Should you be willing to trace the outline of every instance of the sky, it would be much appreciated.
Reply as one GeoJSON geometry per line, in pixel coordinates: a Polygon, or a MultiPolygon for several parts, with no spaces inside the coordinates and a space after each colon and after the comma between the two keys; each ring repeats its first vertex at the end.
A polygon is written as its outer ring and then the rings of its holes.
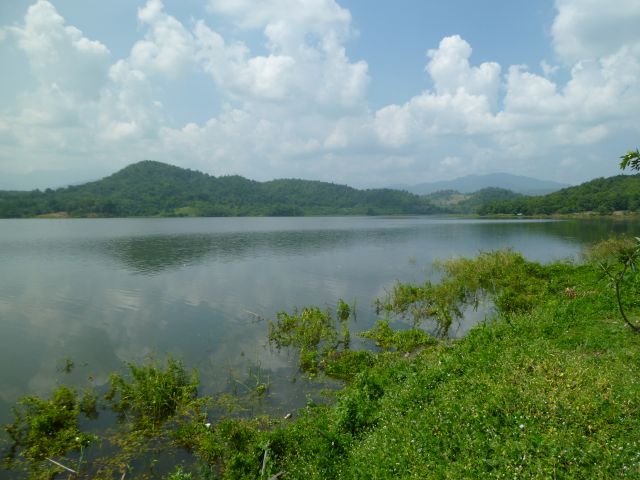
{"type": "Polygon", "coordinates": [[[535,0],[375,0],[111,0],[107,2],[67,0],[14,0],[0,2],[0,189],[26,189],[54,187],[101,178],[137,161],[152,159],[218,176],[236,174],[260,181],[276,178],[305,178],[365,187],[418,184],[473,174],[504,172],[573,184],[618,173],[619,156],[639,145],[640,79],[640,2],[632,0],[535,0]]]}

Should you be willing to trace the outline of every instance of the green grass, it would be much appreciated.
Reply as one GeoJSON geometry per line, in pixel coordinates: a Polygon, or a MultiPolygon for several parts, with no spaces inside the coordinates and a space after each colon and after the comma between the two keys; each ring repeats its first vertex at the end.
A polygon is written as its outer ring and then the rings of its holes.
{"type": "MultiPolygon", "coordinates": [[[[205,408],[174,417],[162,435],[168,445],[185,449],[193,461],[177,467],[164,478],[208,478],[245,479],[268,478],[283,472],[286,479],[505,478],[558,478],[577,479],[640,478],[640,338],[620,318],[614,292],[603,283],[594,265],[555,264],[542,266],[510,254],[488,255],[447,265],[443,294],[454,302],[474,300],[471,283],[495,300],[503,300],[494,319],[471,330],[463,340],[436,340],[413,329],[394,332],[384,320],[366,335],[387,349],[378,353],[353,351],[345,348],[324,349],[324,345],[338,346],[337,331],[346,312],[335,317],[313,308],[292,316],[280,315],[279,340],[301,350],[322,352],[322,371],[346,381],[332,405],[308,404],[291,419],[229,417],[209,422],[205,408]],[[477,269],[482,263],[501,278],[494,281],[477,269]],[[493,261],[501,258],[510,264],[506,275],[493,261]]],[[[640,312],[637,281],[625,289],[627,313],[636,320],[640,312]]],[[[418,289],[404,289],[431,314],[433,304],[425,304],[418,289]]],[[[188,402],[193,401],[189,378],[181,370],[179,384],[188,389],[188,402]]],[[[411,303],[394,303],[399,315],[411,310],[411,303]]],[[[439,285],[428,285],[424,291],[441,292],[439,285]]],[[[137,408],[144,413],[148,407],[143,403],[137,408]]]]}

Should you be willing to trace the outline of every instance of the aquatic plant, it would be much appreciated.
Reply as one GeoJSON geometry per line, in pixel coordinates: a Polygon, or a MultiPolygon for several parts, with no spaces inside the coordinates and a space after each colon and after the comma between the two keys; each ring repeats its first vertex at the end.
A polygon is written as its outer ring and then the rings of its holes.
{"type": "Polygon", "coordinates": [[[377,299],[375,303],[377,314],[383,313],[388,320],[391,316],[411,320],[413,326],[417,327],[427,320],[433,320],[439,336],[447,336],[454,321],[462,318],[465,309],[469,306],[477,308],[483,298],[488,298],[498,310],[504,313],[527,311],[533,307],[537,298],[547,287],[548,273],[536,263],[528,261],[520,254],[507,249],[490,252],[483,252],[473,258],[459,258],[433,264],[442,274],[441,280],[436,283],[428,281],[421,285],[400,282],[383,298],[377,299]]]}
{"type": "Polygon", "coordinates": [[[127,376],[112,372],[109,379],[110,388],[105,397],[113,411],[119,413],[121,420],[130,419],[138,430],[153,430],[176,413],[179,408],[188,405],[196,399],[199,381],[195,370],[189,374],[180,361],[169,357],[165,365],[150,363],[145,365],[127,364],[129,371],[127,376]]]}
{"type": "Polygon", "coordinates": [[[350,341],[350,335],[348,327],[349,320],[354,315],[350,306],[340,299],[338,303],[336,316],[329,310],[322,310],[317,307],[306,307],[299,311],[296,308],[292,314],[282,311],[277,313],[276,321],[269,321],[268,339],[270,344],[279,349],[286,347],[298,348],[300,369],[308,374],[316,374],[330,355],[339,349],[348,349],[350,341]],[[339,332],[338,325],[342,326],[339,332]]]}
{"type": "Polygon", "coordinates": [[[96,439],[94,435],[81,431],[79,424],[81,415],[91,419],[97,416],[95,395],[87,389],[81,397],[74,389],[61,385],[54,390],[50,398],[46,399],[35,396],[27,396],[21,399],[13,409],[14,422],[3,426],[13,443],[3,462],[8,469],[26,469],[33,478],[50,477],[66,469],[57,459],[63,458],[70,452],[80,452],[96,439]]]}

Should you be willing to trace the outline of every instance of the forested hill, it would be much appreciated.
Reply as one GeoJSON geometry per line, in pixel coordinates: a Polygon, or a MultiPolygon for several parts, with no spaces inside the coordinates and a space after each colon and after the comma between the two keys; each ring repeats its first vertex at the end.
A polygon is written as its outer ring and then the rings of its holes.
{"type": "Polygon", "coordinates": [[[143,161],[129,166],[114,174],[99,181],[52,190],[24,192],[0,191],[0,218],[34,217],[41,215],[117,217],[148,216],[278,216],[340,214],[428,214],[442,212],[427,199],[407,192],[388,189],[359,190],[346,186],[316,181],[289,179],[259,182],[236,176],[218,177],[153,161],[143,161]]]}
{"type": "Polygon", "coordinates": [[[544,196],[529,197],[525,196],[513,199],[486,203],[477,210],[480,215],[500,214],[518,214],[529,215],[552,214],[565,214],[587,212],[595,212],[607,214],[617,211],[635,211],[640,210],[640,174],[634,175],[622,175],[606,178],[599,178],[574,187],[566,188],[544,196]]]}

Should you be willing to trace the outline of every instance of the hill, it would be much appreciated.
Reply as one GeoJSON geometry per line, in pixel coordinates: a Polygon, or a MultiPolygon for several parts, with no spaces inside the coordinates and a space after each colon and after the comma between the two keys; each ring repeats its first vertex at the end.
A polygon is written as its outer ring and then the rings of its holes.
{"type": "Polygon", "coordinates": [[[470,214],[477,213],[480,208],[487,204],[498,201],[511,200],[522,198],[521,194],[505,189],[493,187],[488,187],[469,194],[464,194],[454,190],[448,190],[440,191],[427,195],[426,198],[435,205],[448,213],[453,213],[470,214]]]}
{"type": "Polygon", "coordinates": [[[410,192],[423,195],[445,190],[454,190],[463,193],[470,193],[490,187],[499,188],[527,195],[540,195],[547,194],[569,186],[568,185],[546,180],[541,180],[529,177],[515,175],[504,173],[493,173],[495,174],[477,175],[469,175],[451,180],[447,181],[430,182],[409,186],[403,186],[402,188],[410,192]]]}
{"type": "Polygon", "coordinates": [[[587,212],[595,212],[607,214],[617,211],[636,211],[640,209],[640,174],[634,175],[622,175],[606,178],[599,178],[574,187],[570,187],[544,196],[535,197],[531,196],[508,200],[488,202],[478,209],[478,213],[485,215],[490,214],[515,214],[520,213],[524,215],[557,214],[565,214],[587,212]]]}
{"type": "Polygon", "coordinates": [[[92,216],[107,217],[154,216],[282,216],[336,214],[428,214],[441,212],[429,200],[412,193],[388,189],[359,190],[346,186],[323,182],[292,179],[258,182],[239,176],[214,177],[204,173],[153,161],[144,161],[131,165],[101,180],[54,190],[24,192],[0,191],[0,218],[16,218],[49,215],[83,217],[92,216]]]}

